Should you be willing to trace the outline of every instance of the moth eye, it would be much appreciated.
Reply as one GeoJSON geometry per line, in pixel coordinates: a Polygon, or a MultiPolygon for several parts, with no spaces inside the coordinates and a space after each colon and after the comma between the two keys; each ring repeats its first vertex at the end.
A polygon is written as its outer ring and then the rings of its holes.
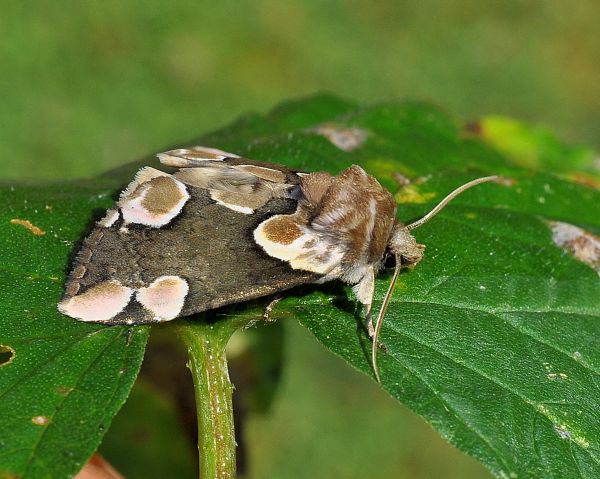
{"type": "Polygon", "coordinates": [[[396,261],[394,255],[387,253],[386,254],[383,263],[383,267],[386,269],[390,268],[394,268],[396,265],[396,261]]]}
{"type": "Polygon", "coordinates": [[[177,276],[161,276],[154,281],[146,288],[139,289],[136,294],[136,298],[139,303],[155,315],[155,320],[160,321],[170,320],[176,318],[180,313],[183,307],[189,288],[187,281],[177,276]]]}
{"type": "Polygon", "coordinates": [[[83,293],[66,299],[59,303],[58,307],[61,312],[74,318],[84,321],[101,322],[108,321],[125,309],[129,302],[133,292],[133,289],[123,286],[118,280],[110,280],[93,286],[83,293]]]}
{"type": "Polygon", "coordinates": [[[161,175],[142,183],[118,202],[126,223],[135,223],[155,227],[160,227],[167,224],[180,213],[184,205],[190,197],[184,184],[169,175],[161,175]]]}

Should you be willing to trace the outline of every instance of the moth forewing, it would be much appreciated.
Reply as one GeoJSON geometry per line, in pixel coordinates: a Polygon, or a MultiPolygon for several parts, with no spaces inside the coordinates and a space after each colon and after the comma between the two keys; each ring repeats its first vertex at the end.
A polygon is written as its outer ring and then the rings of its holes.
{"type": "MultiPolygon", "coordinates": [[[[417,244],[409,231],[425,221],[404,227],[395,220],[396,205],[391,194],[359,166],[354,165],[335,176],[322,172],[304,173],[279,165],[254,161],[214,148],[199,146],[168,151],[158,155],[162,164],[179,169],[171,174],[147,167],[142,168],[122,193],[118,202],[94,227],[77,256],[66,283],[64,296],[58,307],[61,312],[77,319],[111,325],[162,322],[229,304],[278,293],[298,285],[339,279],[351,285],[358,301],[364,305],[369,336],[373,338],[372,366],[378,380],[377,347],[382,321],[402,262],[417,263],[422,257],[422,245],[417,244]],[[382,266],[387,250],[397,258],[396,272],[373,327],[371,320],[375,276],[382,266]]],[[[428,219],[464,189],[496,177],[487,177],[468,183],[444,199],[424,220],[428,219]]]]}
{"type": "Polygon", "coordinates": [[[113,324],[138,324],[164,321],[229,304],[276,293],[301,284],[313,282],[320,276],[309,271],[293,269],[288,263],[268,255],[252,240],[253,234],[259,225],[271,217],[294,213],[298,200],[292,197],[301,179],[288,168],[242,160],[236,155],[200,147],[193,150],[176,150],[161,158],[168,166],[183,160],[190,161],[172,175],[152,168],[142,168],[122,193],[118,202],[94,227],[77,256],[67,280],[64,297],[59,304],[60,311],[79,320],[113,324]]]}

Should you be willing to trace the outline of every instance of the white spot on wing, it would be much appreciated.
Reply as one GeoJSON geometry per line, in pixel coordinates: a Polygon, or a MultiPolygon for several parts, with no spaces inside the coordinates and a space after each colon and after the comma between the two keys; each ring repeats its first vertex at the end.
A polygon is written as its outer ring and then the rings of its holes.
{"type": "Polygon", "coordinates": [[[133,180],[120,195],[120,199],[126,198],[132,194],[136,190],[138,186],[155,178],[162,176],[172,176],[164,172],[151,167],[142,167],[136,174],[133,180]]]}
{"type": "Polygon", "coordinates": [[[108,321],[126,308],[133,293],[133,289],[123,286],[118,280],[110,280],[92,287],[83,293],[64,300],[58,305],[58,309],[64,314],[83,321],[100,322],[108,321]]]}
{"type": "Polygon", "coordinates": [[[337,270],[340,265],[343,255],[342,249],[334,245],[322,238],[315,232],[308,228],[304,228],[304,233],[289,244],[283,244],[270,240],[265,232],[265,227],[269,221],[274,220],[281,215],[276,215],[262,222],[254,231],[254,238],[257,244],[261,246],[269,256],[282,260],[288,261],[292,268],[317,273],[317,274],[330,275],[337,270]]]}
{"type": "Polygon", "coordinates": [[[106,228],[112,227],[111,226],[118,220],[119,216],[119,211],[115,209],[111,209],[107,210],[106,215],[98,222],[98,226],[106,228]]]}
{"type": "Polygon", "coordinates": [[[178,201],[166,212],[154,212],[149,210],[144,204],[144,200],[149,193],[152,187],[151,183],[139,185],[140,190],[139,194],[134,194],[127,197],[123,197],[119,202],[119,206],[123,215],[123,218],[126,223],[132,223],[141,224],[157,228],[161,227],[167,224],[180,213],[184,205],[190,197],[184,184],[167,174],[176,186],[178,193],[181,195],[178,201]]]}
{"type": "Polygon", "coordinates": [[[216,190],[211,190],[210,194],[211,198],[218,204],[228,208],[229,209],[240,213],[247,214],[251,214],[255,212],[252,208],[240,205],[233,204],[227,203],[216,197],[215,196],[220,192],[216,190]]]}
{"type": "Polygon", "coordinates": [[[177,317],[182,309],[189,290],[188,283],[183,279],[177,276],[161,276],[154,281],[146,288],[142,288],[137,291],[136,296],[137,301],[154,314],[157,321],[165,321],[173,319],[177,317]]]}

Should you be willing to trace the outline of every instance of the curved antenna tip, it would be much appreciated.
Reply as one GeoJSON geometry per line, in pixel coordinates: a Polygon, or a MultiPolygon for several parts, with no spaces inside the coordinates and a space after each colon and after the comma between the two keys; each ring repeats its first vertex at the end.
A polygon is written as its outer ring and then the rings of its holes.
{"type": "Polygon", "coordinates": [[[421,226],[427,222],[443,209],[449,202],[468,189],[479,184],[497,180],[501,177],[498,175],[491,175],[493,176],[482,177],[472,180],[460,186],[449,194],[428,213],[420,219],[406,226],[406,229],[411,230],[421,226]]]}

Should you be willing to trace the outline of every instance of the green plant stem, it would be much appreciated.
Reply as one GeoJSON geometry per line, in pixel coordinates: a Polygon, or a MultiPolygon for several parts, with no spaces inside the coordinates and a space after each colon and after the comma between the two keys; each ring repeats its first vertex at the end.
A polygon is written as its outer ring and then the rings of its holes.
{"type": "Polygon", "coordinates": [[[177,331],[187,348],[189,359],[188,366],[192,374],[195,392],[198,427],[199,469],[201,479],[225,479],[235,477],[236,472],[235,439],[232,400],[233,387],[229,379],[225,347],[230,336],[238,328],[225,319],[228,324],[224,326],[218,323],[211,325],[198,321],[194,322],[188,321],[177,327],[177,331]]]}

